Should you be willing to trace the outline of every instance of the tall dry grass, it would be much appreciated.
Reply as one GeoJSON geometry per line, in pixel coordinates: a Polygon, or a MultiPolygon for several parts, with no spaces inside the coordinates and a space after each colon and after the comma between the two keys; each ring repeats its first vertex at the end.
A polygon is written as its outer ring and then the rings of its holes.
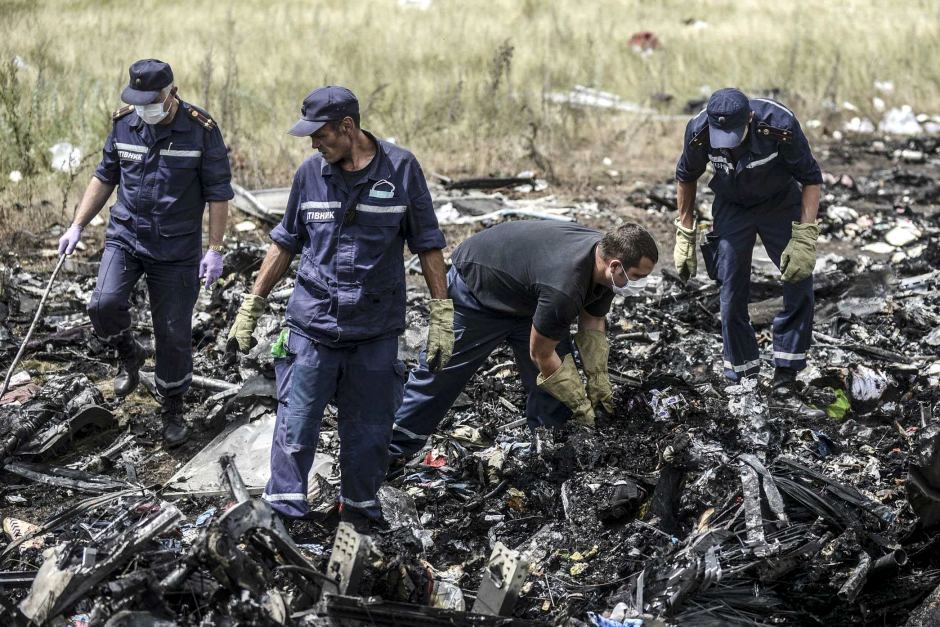
{"type": "Polygon", "coordinates": [[[682,121],[657,121],[648,116],[579,109],[545,103],[544,94],[581,84],[603,89],[669,114],[681,114],[685,103],[726,84],[757,92],[774,89],[805,118],[824,116],[834,102],[852,101],[864,110],[871,103],[874,80],[892,80],[896,88],[888,103],[908,103],[922,110],[940,110],[940,1],[931,0],[901,2],[849,0],[834,1],[698,0],[633,1],[435,0],[428,11],[401,7],[396,0],[272,2],[263,0],[195,3],[180,1],[62,1],[0,0],[0,221],[7,227],[27,218],[41,200],[54,215],[67,214],[93,167],[132,60],[154,56],[171,62],[183,97],[208,109],[218,120],[232,148],[237,177],[246,185],[282,185],[309,150],[309,143],[285,135],[309,89],[327,83],[348,85],[361,97],[365,127],[413,149],[429,169],[451,174],[514,173],[524,169],[551,170],[559,181],[575,185],[593,183],[608,169],[620,169],[628,181],[650,171],[666,174],[679,149],[682,121]],[[90,154],[76,184],[66,190],[68,176],[48,174],[48,145],[68,140],[90,154]],[[626,45],[631,33],[652,30],[662,44],[652,55],[639,55],[626,45]],[[11,170],[22,171],[25,179],[14,185],[7,177],[11,170]],[[673,96],[667,105],[653,99],[654,93],[673,96]],[[610,157],[613,166],[601,166],[601,158],[610,157]]]}

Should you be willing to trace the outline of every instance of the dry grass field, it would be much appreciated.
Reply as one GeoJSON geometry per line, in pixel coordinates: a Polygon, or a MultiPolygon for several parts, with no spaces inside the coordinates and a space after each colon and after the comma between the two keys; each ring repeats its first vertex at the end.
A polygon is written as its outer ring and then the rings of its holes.
{"type": "Polygon", "coordinates": [[[284,185],[310,145],[286,134],[307,91],[324,83],[349,85],[361,98],[365,127],[411,148],[430,170],[450,174],[512,174],[532,168],[576,189],[585,188],[611,168],[623,172],[623,184],[651,174],[666,177],[679,149],[685,104],[727,84],[762,94],[774,90],[805,119],[830,120],[845,100],[870,109],[876,80],[894,82],[888,104],[908,103],[921,110],[940,110],[940,1],[831,1],[687,0],[643,1],[433,0],[426,10],[386,0],[364,2],[235,0],[199,3],[178,0],[102,1],[0,0],[0,222],[5,230],[67,219],[97,160],[131,62],[150,55],[172,63],[183,98],[204,107],[217,118],[232,149],[237,179],[248,187],[284,185]],[[659,114],[577,108],[547,101],[548,93],[570,91],[577,84],[604,90],[659,114]],[[80,147],[86,157],[75,176],[50,172],[48,147],[62,140],[80,147]],[[637,53],[627,42],[638,30],[655,32],[660,47],[648,54],[637,53]],[[16,183],[8,176],[15,170],[24,177],[16,183]]]}

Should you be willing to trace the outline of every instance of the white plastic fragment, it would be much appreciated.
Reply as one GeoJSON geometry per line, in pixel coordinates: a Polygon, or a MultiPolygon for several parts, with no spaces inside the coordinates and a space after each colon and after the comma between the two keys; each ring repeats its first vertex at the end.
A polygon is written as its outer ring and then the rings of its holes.
{"type": "Polygon", "coordinates": [[[893,228],[885,234],[885,241],[889,244],[896,247],[903,247],[921,238],[923,234],[921,230],[911,222],[907,221],[901,221],[893,228]]]}
{"type": "Polygon", "coordinates": [[[853,400],[860,401],[874,401],[881,398],[888,386],[889,381],[886,374],[863,365],[858,364],[852,369],[851,386],[850,391],[853,400]]]}
{"type": "Polygon", "coordinates": [[[49,150],[52,155],[50,165],[53,170],[66,173],[72,173],[80,166],[82,155],[81,149],[67,142],[60,142],[50,147],[49,150]]]}
{"type": "Polygon", "coordinates": [[[890,254],[895,251],[895,247],[885,242],[874,242],[861,247],[861,250],[865,252],[869,252],[877,254],[890,254]]]}
{"type": "Polygon", "coordinates": [[[912,135],[921,134],[923,130],[922,126],[918,123],[910,105],[904,105],[899,108],[888,109],[878,127],[881,132],[898,135],[912,135]]]}

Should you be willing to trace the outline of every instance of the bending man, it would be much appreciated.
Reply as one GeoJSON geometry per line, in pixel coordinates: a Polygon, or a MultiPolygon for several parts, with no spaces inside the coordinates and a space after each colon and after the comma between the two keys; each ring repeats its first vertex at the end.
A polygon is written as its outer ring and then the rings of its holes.
{"type": "Polygon", "coordinates": [[[423,363],[409,376],[403,404],[396,414],[391,453],[397,459],[413,454],[425,444],[468,381],[497,346],[508,341],[514,353],[523,384],[527,392],[526,415],[530,427],[559,425],[573,416],[578,423],[593,426],[596,406],[612,412],[612,391],[607,370],[609,345],[605,335],[605,319],[615,292],[629,291],[630,283],[648,276],[658,259],[658,250],[652,236],[638,224],[626,224],[605,234],[583,226],[555,221],[520,221],[496,225],[464,241],[454,252],[448,279],[448,294],[454,303],[455,346],[451,362],[439,372],[433,372],[423,363]],[[577,319],[579,328],[575,338],[587,376],[587,387],[583,384],[570,352],[569,327],[577,319]]]}

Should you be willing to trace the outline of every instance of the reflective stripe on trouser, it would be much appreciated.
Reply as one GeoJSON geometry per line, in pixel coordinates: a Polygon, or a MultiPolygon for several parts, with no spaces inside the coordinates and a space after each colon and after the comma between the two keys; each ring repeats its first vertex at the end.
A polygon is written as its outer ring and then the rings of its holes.
{"type": "Polygon", "coordinates": [[[101,338],[122,352],[128,350],[133,339],[131,329],[130,299],[134,288],[141,276],[145,275],[150,303],[155,349],[155,379],[158,392],[163,396],[173,396],[185,393],[190,386],[192,375],[192,314],[198,295],[198,266],[191,263],[181,264],[157,262],[136,256],[116,244],[107,243],[103,253],[95,289],[88,307],[88,312],[95,331],[101,338]]]}
{"type": "Polygon", "coordinates": [[[401,402],[404,379],[404,366],[397,358],[398,338],[394,336],[340,349],[326,347],[291,331],[288,341],[288,356],[274,360],[279,401],[271,457],[271,474],[263,497],[277,511],[287,516],[298,517],[308,513],[308,479],[318,443],[322,415],[327,403],[335,399],[340,444],[341,500],[344,507],[357,509],[370,518],[378,518],[382,513],[375,497],[387,471],[388,461],[387,454],[395,411],[401,402]]]}
{"type": "MultiPolygon", "coordinates": [[[[513,352],[523,385],[527,392],[526,417],[530,427],[560,425],[570,418],[571,412],[565,405],[538,387],[536,381],[538,370],[530,358],[529,345],[532,322],[530,318],[511,317],[489,310],[477,301],[455,269],[451,268],[448,274],[448,293],[454,304],[454,322],[455,344],[450,362],[439,373],[431,373],[427,367],[425,352],[420,355],[418,368],[410,373],[405,389],[404,400],[396,415],[390,454],[394,457],[410,455],[421,449],[472,376],[501,343],[508,342],[513,352]]],[[[571,351],[570,337],[558,344],[558,354],[564,355],[571,351]]]]}
{"type": "MultiPolygon", "coordinates": [[[[793,221],[800,219],[800,193],[797,189],[785,196],[776,208],[745,208],[716,199],[713,205],[715,232],[719,235],[717,266],[720,295],[723,346],[724,374],[733,381],[759,371],[760,363],[755,333],[750,323],[748,308],[752,252],[758,234],[769,257],[779,269],[781,254],[791,238],[793,221]]],[[[810,277],[798,283],[783,283],[783,310],[776,315],[773,322],[774,365],[800,370],[806,366],[806,353],[811,341],[814,309],[813,281],[810,277]]]]}

